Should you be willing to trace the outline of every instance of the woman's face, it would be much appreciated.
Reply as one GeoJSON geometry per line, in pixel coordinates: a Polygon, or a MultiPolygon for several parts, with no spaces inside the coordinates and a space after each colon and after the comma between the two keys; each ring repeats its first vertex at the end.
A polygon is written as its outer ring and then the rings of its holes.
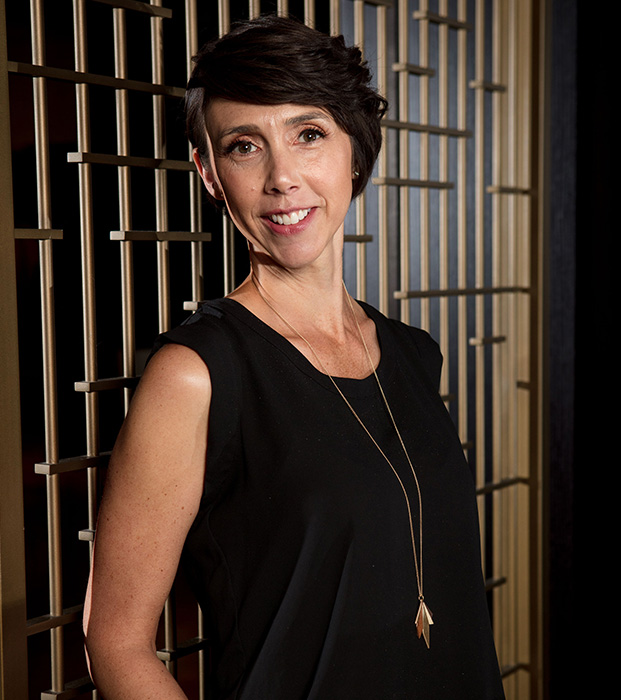
{"type": "Polygon", "coordinates": [[[254,251],[268,255],[278,264],[291,269],[297,269],[317,262],[329,254],[341,255],[343,224],[352,196],[352,150],[349,136],[339,127],[327,111],[317,107],[292,104],[263,106],[218,99],[211,103],[206,113],[206,123],[211,149],[211,166],[201,172],[207,188],[213,196],[224,200],[233,221],[250,243],[254,251]]]}

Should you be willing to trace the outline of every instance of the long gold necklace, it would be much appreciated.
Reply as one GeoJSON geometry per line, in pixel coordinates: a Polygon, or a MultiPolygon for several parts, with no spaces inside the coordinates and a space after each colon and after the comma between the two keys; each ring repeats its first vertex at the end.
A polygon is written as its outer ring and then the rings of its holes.
{"type": "Polygon", "coordinates": [[[423,589],[423,556],[422,501],[420,485],[414,467],[391,410],[377,373],[353,307],[352,301],[343,281],[343,286],[350,310],[376,382],[396,433],[411,470],[417,488],[419,511],[419,548],[418,555],[415,541],[413,521],[409,498],[402,480],[392,463],[370,432],[334,379],[327,371],[324,365],[309,341],[282,316],[275,307],[271,304],[263,293],[259,282],[253,273],[251,277],[259,295],[265,303],[294,334],[298,336],[307,346],[324,373],[330,380],[356,419],[390,467],[401,487],[406,502],[413,555],[417,582],[419,606],[415,620],[418,638],[422,635],[429,649],[430,643],[430,627],[433,623],[432,615],[424,600],[423,589]]]}

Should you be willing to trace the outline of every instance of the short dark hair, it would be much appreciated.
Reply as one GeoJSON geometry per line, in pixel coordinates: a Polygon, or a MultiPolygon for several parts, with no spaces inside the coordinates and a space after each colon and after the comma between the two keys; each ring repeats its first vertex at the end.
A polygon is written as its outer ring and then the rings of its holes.
{"type": "Polygon", "coordinates": [[[307,26],[293,18],[267,15],[235,24],[229,33],[206,44],[193,59],[194,65],[185,96],[186,134],[205,162],[208,151],[205,122],[205,113],[210,101],[219,98],[254,104],[272,105],[290,103],[316,106],[325,109],[352,140],[353,163],[352,168],[359,174],[353,181],[352,199],[362,192],[370,176],[381,146],[380,122],[387,108],[387,101],[370,85],[371,74],[357,46],[346,46],[343,36],[329,36],[307,26]]]}

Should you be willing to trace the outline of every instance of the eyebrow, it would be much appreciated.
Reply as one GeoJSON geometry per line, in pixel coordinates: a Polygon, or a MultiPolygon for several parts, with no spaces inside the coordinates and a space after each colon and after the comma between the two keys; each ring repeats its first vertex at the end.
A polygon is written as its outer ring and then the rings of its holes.
{"type": "MultiPolygon", "coordinates": [[[[285,126],[294,126],[297,124],[318,119],[329,120],[330,117],[325,113],[320,111],[310,112],[291,117],[284,122],[285,126]]],[[[217,137],[217,141],[221,142],[223,138],[233,135],[243,133],[249,133],[256,132],[260,130],[259,126],[255,124],[244,124],[225,129],[220,132],[217,137]]]]}

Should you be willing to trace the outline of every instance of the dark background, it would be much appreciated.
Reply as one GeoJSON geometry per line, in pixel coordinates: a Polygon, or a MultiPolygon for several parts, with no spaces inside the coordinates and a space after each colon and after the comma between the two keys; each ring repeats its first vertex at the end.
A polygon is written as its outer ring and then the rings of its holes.
{"type": "Polygon", "coordinates": [[[552,7],[550,162],[550,333],[549,338],[550,394],[549,539],[548,544],[549,578],[548,622],[550,698],[576,697],[582,683],[589,683],[588,697],[604,697],[594,687],[603,677],[597,672],[607,651],[601,631],[610,609],[606,595],[611,584],[606,565],[606,529],[594,527],[606,522],[605,512],[615,504],[602,496],[610,491],[609,468],[615,466],[608,443],[612,428],[612,391],[608,373],[614,372],[611,355],[613,200],[612,176],[613,140],[612,97],[616,89],[612,67],[617,60],[614,42],[618,40],[612,23],[596,13],[594,3],[555,0],[552,7]]]}

